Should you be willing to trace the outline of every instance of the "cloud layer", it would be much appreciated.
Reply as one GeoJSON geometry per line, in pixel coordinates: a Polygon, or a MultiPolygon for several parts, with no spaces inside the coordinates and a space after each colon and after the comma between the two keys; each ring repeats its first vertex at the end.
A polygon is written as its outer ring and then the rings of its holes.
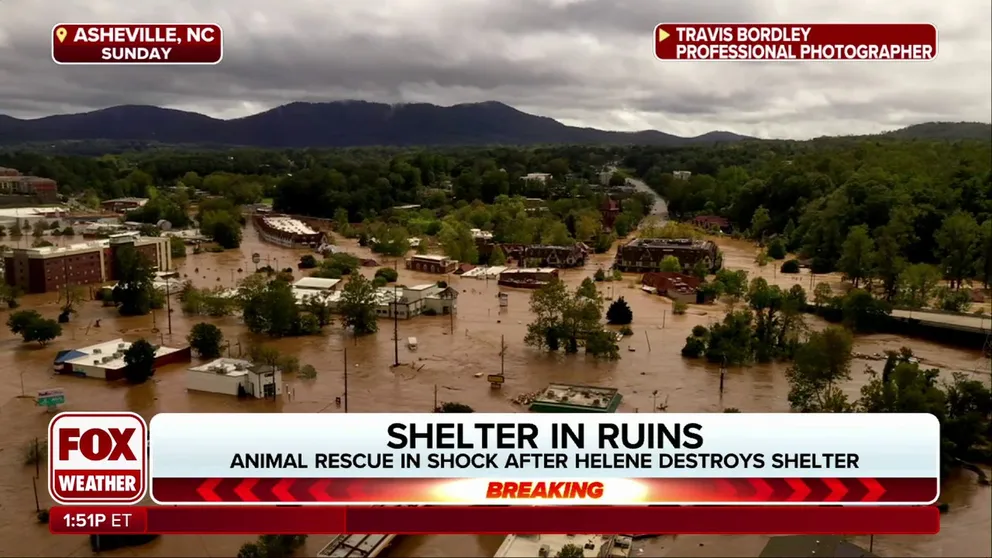
{"type": "Polygon", "coordinates": [[[620,130],[656,129],[681,135],[696,135],[717,129],[764,137],[806,138],[822,135],[871,133],[931,120],[992,120],[992,5],[986,0],[958,0],[934,3],[930,0],[703,0],[696,2],[665,0],[334,0],[250,0],[201,2],[81,0],[0,0],[0,114],[33,117],[126,104],[152,104],[201,112],[223,118],[243,116],[288,102],[357,99],[385,102],[428,102],[444,105],[493,99],[570,124],[620,130]],[[697,63],[656,61],[652,49],[653,26],[660,22],[932,22],[940,31],[939,57],[933,62],[697,63]],[[225,29],[225,60],[216,67],[60,67],[50,60],[50,29],[56,23],[217,22],[225,29]]]}

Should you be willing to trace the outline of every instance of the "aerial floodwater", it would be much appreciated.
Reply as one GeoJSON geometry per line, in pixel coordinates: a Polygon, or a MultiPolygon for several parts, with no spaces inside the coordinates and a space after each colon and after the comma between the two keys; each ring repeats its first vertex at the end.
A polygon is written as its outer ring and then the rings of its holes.
{"type": "MultiPolygon", "coordinates": [[[[481,412],[524,412],[526,407],[513,401],[555,382],[615,387],[625,396],[618,412],[719,412],[730,406],[746,412],[788,411],[786,365],[770,364],[728,370],[723,398],[719,397],[719,368],[681,358],[680,351],[692,326],[712,324],[724,314],[717,306],[691,306],[686,315],[672,316],[670,302],[642,291],[630,274],[622,282],[598,283],[605,297],[625,297],[633,310],[635,335],[621,340],[621,361],[601,362],[583,356],[548,355],[524,346],[530,291],[507,289],[509,306],[501,311],[497,282],[453,276],[444,278],[460,292],[456,318],[423,316],[399,322],[398,340],[394,340],[391,322],[377,334],[356,339],[332,325],[321,336],[265,341],[319,370],[314,380],[287,378],[288,394],[277,401],[243,400],[227,395],[186,392],[186,365],[170,365],[157,370],[151,382],[132,387],[100,380],[55,376],[52,363],[55,352],[122,337],[181,345],[193,324],[205,320],[221,326],[235,356],[254,341],[236,317],[187,319],[174,304],[171,324],[164,311],[127,319],[93,301],[83,303],[61,337],[45,348],[23,343],[5,328],[0,335],[0,458],[0,556],[92,556],[86,536],[53,536],[35,519],[34,466],[25,466],[25,449],[37,438],[44,440],[50,415],[35,405],[34,394],[43,389],[63,387],[66,399],[63,410],[130,410],[150,419],[158,412],[344,412],[334,399],[344,396],[343,350],[347,348],[349,412],[430,412],[437,400],[467,404],[481,412]],[[501,336],[506,340],[505,381],[501,389],[491,389],[485,375],[499,373],[501,336]],[[416,353],[399,340],[418,339],[416,353]],[[397,342],[401,365],[392,368],[397,342]]],[[[962,472],[944,482],[941,500],[950,505],[937,536],[875,536],[873,552],[885,556],[992,556],[989,537],[992,508],[989,486],[980,486],[971,472],[962,472]]],[[[304,251],[263,243],[249,226],[241,250],[190,255],[177,261],[181,276],[201,287],[232,286],[253,269],[252,253],[276,268],[294,267],[304,251]]],[[[894,335],[880,334],[857,337],[855,352],[869,355],[910,345],[923,364],[945,371],[977,374],[980,353],[894,335]]],[[[758,556],[767,536],[679,536],[647,539],[639,556],[758,556]]],[[[492,557],[502,536],[411,536],[397,538],[387,553],[392,557],[492,557]]],[[[169,536],[124,552],[130,556],[236,556],[239,547],[254,536],[169,536]]],[[[808,274],[781,275],[773,267],[754,268],[755,248],[746,242],[718,239],[727,268],[745,269],[778,285],[809,284],[808,274]]],[[[562,278],[572,286],[613,262],[613,252],[592,257],[584,269],[563,270],[562,278]]],[[[57,293],[24,297],[21,304],[50,317],[59,312],[57,293]]],[[[868,361],[856,360],[845,391],[854,398],[867,379],[868,361]]],[[[440,276],[404,271],[401,263],[399,283],[410,285],[436,281],[440,276]]],[[[332,537],[313,535],[299,556],[314,556],[332,537]]],[[[50,506],[43,463],[37,492],[41,507],[50,506]]],[[[372,257],[352,241],[337,239],[340,246],[361,257],[372,257]]],[[[838,277],[820,276],[815,279],[838,283],[838,277]]],[[[808,318],[811,327],[823,327],[824,323],[808,318]]],[[[663,202],[653,212],[665,215],[663,202]]],[[[868,548],[867,537],[854,541],[868,548]]],[[[376,257],[383,266],[393,261],[376,257]]],[[[362,269],[370,276],[376,268],[362,269]]]]}

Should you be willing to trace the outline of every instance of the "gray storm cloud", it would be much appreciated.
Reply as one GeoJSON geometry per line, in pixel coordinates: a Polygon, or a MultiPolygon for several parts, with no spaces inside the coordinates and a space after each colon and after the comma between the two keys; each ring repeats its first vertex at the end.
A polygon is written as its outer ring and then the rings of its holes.
{"type": "Polygon", "coordinates": [[[119,104],[154,104],[225,117],[242,116],[288,102],[357,99],[385,102],[428,102],[444,105],[493,99],[574,125],[627,130],[652,128],[685,136],[718,129],[765,137],[794,137],[875,132],[930,120],[992,120],[992,5],[986,0],[960,0],[936,4],[928,0],[802,0],[702,0],[698,2],[625,0],[388,0],[383,2],[290,0],[275,5],[267,0],[248,0],[177,4],[160,0],[126,3],[103,0],[3,0],[0,4],[0,114],[25,117],[90,110],[119,104]],[[657,22],[933,22],[940,31],[939,57],[933,62],[693,63],[655,61],[650,37],[657,22]],[[52,25],[61,22],[217,22],[225,28],[225,60],[216,67],[63,67],[50,62],[49,41],[52,25]]]}

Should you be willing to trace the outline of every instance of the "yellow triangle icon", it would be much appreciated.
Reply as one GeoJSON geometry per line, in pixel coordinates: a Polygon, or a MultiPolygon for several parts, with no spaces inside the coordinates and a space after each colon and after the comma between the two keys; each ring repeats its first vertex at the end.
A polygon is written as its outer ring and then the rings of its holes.
{"type": "Polygon", "coordinates": [[[657,31],[658,35],[658,42],[661,42],[665,40],[669,37],[670,37],[670,34],[663,29],[659,27],[657,31]]]}

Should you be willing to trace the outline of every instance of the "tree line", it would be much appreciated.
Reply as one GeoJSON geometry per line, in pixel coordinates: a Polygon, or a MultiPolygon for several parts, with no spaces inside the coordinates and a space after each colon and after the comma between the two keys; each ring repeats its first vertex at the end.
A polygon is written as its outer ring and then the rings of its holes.
{"type": "Polygon", "coordinates": [[[725,216],[737,231],[762,243],[777,239],[785,250],[808,260],[815,274],[841,270],[855,284],[874,281],[890,300],[896,296],[900,276],[916,264],[932,265],[955,288],[972,278],[988,286],[992,275],[992,143],[977,141],[942,142],[834,139],[805,142],[763,142],[736,144],[732,146],[682,149],[635,148],[623,161],[668,201],[670,214],[683,220],[699,215],[725,216]],[[687,180],[676,179],[673,172],[681,169],[693,173],[687,180]]]}

